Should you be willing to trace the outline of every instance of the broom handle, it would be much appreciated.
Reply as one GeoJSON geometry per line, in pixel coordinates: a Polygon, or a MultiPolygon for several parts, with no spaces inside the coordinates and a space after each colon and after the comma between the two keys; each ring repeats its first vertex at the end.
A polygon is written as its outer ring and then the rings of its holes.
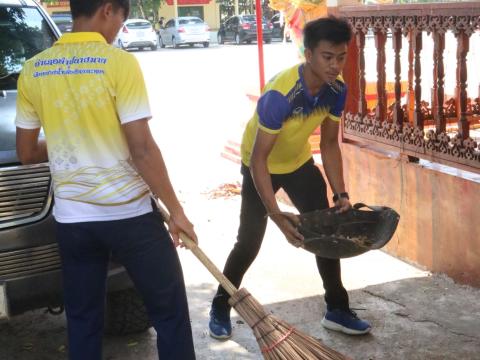
{"type": "MultiPolygon", "coordinates": [[[[198,259],[208,270],[216,279],[220,284],[227,292],[231,296],[238,291],[237,289],[231,282],[216,266],[206,255],[202,250],[197,244],[197,243],[187,236],[185,233],[181,232],[179,236],[181,240],[185,245],[198,259]]],[[[163,218],[168,222],[170,218],[170,216],[166,209],[156,200],[157,206],[163,218]]]]}

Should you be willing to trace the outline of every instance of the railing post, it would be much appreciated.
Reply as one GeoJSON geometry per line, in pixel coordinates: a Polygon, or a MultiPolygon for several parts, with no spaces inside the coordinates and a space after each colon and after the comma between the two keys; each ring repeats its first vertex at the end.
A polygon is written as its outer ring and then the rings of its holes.
{"type": "Polygon", "coordinates": [[[441,31],[436,30],[433,32],[434,48],[434,75],[433,79],[432,110],[435,121],[436,130],[437,134],[441,133],[446,131],[446,121],[443,108],[444,102],[444,75],[445,77],[444,68],[443,55],[445,47],[445,33],[441,31]]]}
{"type": "Polygon", "coordinates": [[[401,59],[400,54],[402,47],[402,28],[394,28],[392,32],[393,47],[395,54],[395,61],[394,65],[395,77],[395,103],[393,113],[393,122],[396,124],[401,126],[403,123],[403,111],[401,105],[401,59]]]}
{"type": "Polygon", "coordinates": [[[415,85],[414,91],[415,103],[413,121],[414,127],[418,127],[419,129],[423,130],[423,115],[421,109],[421,90],[422,92],[421,83],[421,61],[422,39],[422,30],[414,28],[413,33],[413,41],[414,63],[415,85]]]}
{"type": "Polygon", "coordinates": [[[367,114],[366,88],[365,71],[365,57],[364,53],[365,43],[365,35],[362,30],[358,30],[356,34],[356,40],[358,51],[359,60],[358,64],[359,66],[358,70],[359,76],[359,93],[358,112],[360,116],[362,121],[367,114]]]}
{"type": "Polygon", "coordinates": [[[359,77],[358,70],[359,72],[358,50],[355,39],[353,36],[351,41],[350,41],[347,53],[347,58],[345,66],[343,70],[343,77],[346,84],[349,84],[348,89],[346,102],[345,107],[345,114],[357,114],[358,107],[358,103],[360,98],[359,93],[359,77]]]}
{"type": "Polygon", "coordinates": [[[376,66],[377,70],[377,96],[376,117],[375,115],[377,121],[382,122],[386,119],[387,97],[386,92],[386,71],[385,67],[386,61],[385,49],[386,39],[386,33],[379,29],[375,29],[374,33],[375,39],[375,44],[377,52],[377,62],[376,66]]]}
{"type": "Polygon", "coordinates": [[[464,30],[460,30],[457,36],[457,100],[456,98],[457,104],[458,130],[462,139],[467,139],[469,136],[469,122],[467,116],[467,68],[466,59],[469,48],[469,36],[464,30]]]}
{"type": "Polygon", "coordinates": [[[413,64],[414,60],[413,41],[413,30],[408,32],[408,46],[409,44],[408,53],[408,86],[407,99],[408,121],[413,122],[414,115],[415,101],[415,97],[413,85],[414,77],[414,69],[413,64]]]}

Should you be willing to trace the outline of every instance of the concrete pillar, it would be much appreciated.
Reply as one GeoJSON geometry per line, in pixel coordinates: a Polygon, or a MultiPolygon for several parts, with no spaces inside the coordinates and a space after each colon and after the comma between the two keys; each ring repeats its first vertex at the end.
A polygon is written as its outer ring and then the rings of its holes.
{"type": "Polygon", "coordinates": [[[178,7],[177,0],[173,0],[174,12],[174,17],[177,18],[178,16],[178,7]]]}

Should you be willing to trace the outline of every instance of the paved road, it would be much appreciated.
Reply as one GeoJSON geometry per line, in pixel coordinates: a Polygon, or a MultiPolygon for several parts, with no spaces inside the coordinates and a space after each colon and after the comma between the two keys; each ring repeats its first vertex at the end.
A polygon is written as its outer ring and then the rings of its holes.
{"type": "MultiPolygon", "coordinates": [[[[291,248],[275,227],[269,226],[261,253],[244,280],[244,284],[257,299],[276,315],[356,359],[476,360],[480,351],[480,314],[477,309],[480,291],[454,284],[448,279],[430,274],[377,251],[343,261],[343,276],[345,285],[350,292],[352,306],[358,309],[359,314],[372,322],[374,329],[370,336],[353,338],[325,331],[319,324],[324,308],[321,285],[312,256],[302,250],[291,248]]],[[[215,263],[222,267],[235,238],[240,203],[238,196],[217,196],[211,200],[210,193],[224,183],[239,181],[238,166],[221,158],[220,153],[226,139],[238,135],[239,124],[251,115],[252,106],[245,94],[257,90],[256,46],[226,46],[208,48],[164,49],[154,52],[135,52],[144,70],[155,117],[151,122],[154,134],[163,152],[175,186],[188,213],[195,222],[201,245],[215,263]]],[[[261,359],[261,355],[250,330],[238,316],[234,317],[235,336],[228,342],[218,342],[209,338],[206,331],[209,303],[217,285],[210,275],[188,251],[180,250],[187,285],[195,343],[199,360],[261,359]]],[[[0,325],[0,360],[65,360],[66,335],[64,315],[56,317],[37,311],[16,318],[9,324],[0,325]]],[[[156,358],[154,330],[142,335],[105,339],[105,358],[109,360],[152,360],[156,358]]],[[[296,51],[292,45],[277,43],[265,46],[266,72],[268,78],[284,67],[297,62],[296,51]]]]}

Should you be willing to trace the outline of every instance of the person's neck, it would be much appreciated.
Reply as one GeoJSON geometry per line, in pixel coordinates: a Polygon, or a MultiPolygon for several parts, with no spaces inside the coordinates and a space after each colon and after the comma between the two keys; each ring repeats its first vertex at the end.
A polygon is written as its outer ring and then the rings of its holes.
{"type": "Polygon", "coordinates": [[[101,33],[100,28],[95,20],[91,18],[82,17],[78,17],[80,18],[77,18],[73,21],[72,32],[96,32],[101,33]]]}
{"type": "Polygon", "coordinates": [[[325,81],[322,79],[316,74],[308,63],[305,63],[303,67],[303,74],[305,85],[307,86],[309,93],[313,96],[314,96],[319,92],[321,87],[325,84],[325,81]]]}

